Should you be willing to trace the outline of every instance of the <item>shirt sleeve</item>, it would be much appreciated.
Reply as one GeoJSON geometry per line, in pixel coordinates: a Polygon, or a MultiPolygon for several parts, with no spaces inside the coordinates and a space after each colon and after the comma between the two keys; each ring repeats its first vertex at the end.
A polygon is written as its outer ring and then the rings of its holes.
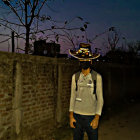
{"type": "Polygon", "coordinates": [[[75,90],[76,86],[75,79],[75,74],[73,74],[71,84],[71,92],[70,103],[69,112],[73,112],[74,110],[75,99],[76,97],[75,90]]]}
{"type": "Polygon", "coordinates": [[[97,100],[96,113],[96,114],[101,115],[104,101],[103,98],[103,89],[102,76],[99,74],[97,74],[97,85],[96,90],[97,100]]]}

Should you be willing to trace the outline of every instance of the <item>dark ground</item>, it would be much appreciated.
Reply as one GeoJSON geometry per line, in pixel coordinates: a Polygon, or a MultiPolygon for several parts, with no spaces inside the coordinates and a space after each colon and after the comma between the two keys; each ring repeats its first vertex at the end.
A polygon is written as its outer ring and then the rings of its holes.
{"type": "MultiPolygon", "coordinates": [[[[134,98],[126,99],[122,102],[117,105],[116,105],[106,108],[106,111],[104,108],[104,113],[103,111],[102,116],[100,119],[99,132],[99,140],[140,140],[140,100],[137,96],[137,98],[134,98]]],[[[60,128],[57,131],[56,140],[73,140],[72,137],[72,129],[67,126],[66,127],[60,128]]],[[[88,140],[86,133],[85,132],[85,136],[84,140],[88,140]]]]}

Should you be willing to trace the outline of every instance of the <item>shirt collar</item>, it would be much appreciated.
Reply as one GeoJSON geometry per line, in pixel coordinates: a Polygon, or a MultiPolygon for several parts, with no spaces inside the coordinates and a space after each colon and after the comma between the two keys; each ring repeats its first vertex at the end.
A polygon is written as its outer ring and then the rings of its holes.
{"type": "Polygon", "coordinates": [[[81,71],[81,73],[82,77],[89,77],[91,73],[90,72],[85,76],[84,75],[81,71]]]}

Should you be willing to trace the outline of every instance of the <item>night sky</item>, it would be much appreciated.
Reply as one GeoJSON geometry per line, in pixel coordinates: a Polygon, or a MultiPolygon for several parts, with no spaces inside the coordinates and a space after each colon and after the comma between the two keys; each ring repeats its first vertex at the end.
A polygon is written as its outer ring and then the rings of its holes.
{"type": "MultiPolygon", "coordinates": [[[[88,38],[92,38],[96,35],[101,33],[108,29],[110,27],[114,26],[128,41],[133,41],[140,40],[140,34],[139,36],[140,30],[140,0],[66,0],[62,1],[60,0],[58,1],[59,0],[48,3],[53,10],[49,10],[49,8],[44,8],[42,12],[46,12],[54,18],[58,20],[69,20],[75,17],[79,16],[90,23],[88,26],[87,32],[88,38]]],[[[108,50],[102,46],[103,36],[101,36],[100,39],[96,39],[93,47],[102,48],[101,53],[104,54],[108,50]]],[[[64,45],[66,44],[62,42],[61,53],[64,53],[65,50],[71,46],[64,45]]],[[[6,50],[7,52],[7,46],[8,42],[5,43],[1,44],[0,45],[0,50],[6,50]]],[[[1,42],[3,38],[0,35],[0,37],[1,42]]],[[[1,32],[3,31],[1,28],[1,32]]]]}

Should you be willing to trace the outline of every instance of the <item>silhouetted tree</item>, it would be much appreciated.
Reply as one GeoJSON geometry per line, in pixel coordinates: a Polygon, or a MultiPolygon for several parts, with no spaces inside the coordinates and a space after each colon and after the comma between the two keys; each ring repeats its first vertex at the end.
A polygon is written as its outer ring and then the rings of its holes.
{"type": "Polygon", "coordinates": [[[129,52],[136,53],[140,50],[140,41],[135,41],[137,42],[132,41],[127,43],[128,49],[129,52]]]}
{"type": "MultiPolygon", "coordinates": [[[[79,17],[76,17],[72,19],[69,21],[65,21],[65,28],[68,24],[73,23],[74,23],[80,26],[79,27],[78,29],[80,30],[75,31],[77,30],[70,30],[72,29],[68,30],[63,29],[59,32],[54,32],[56,31],[52,32],[55,33],[51,35],[54,36],[55,36],[56,42],[64,42],[65,44],[66,45],[71,47],[76,50],[76,48],[79,44],[79,42],[86,41],[87,41],[87,38],[86,31],[88,27],[89,22],[85,21],[83,18],[78,16],[79,17]]],[[[69,49],[69,48],[65,50],[65,51],[69,49]]]]}
{"type": "Polygon", "coordinates": [[[108,32],[108,38],[107,36],[109,46],[107,46],[111,49],[110,50],[114,51],[115,50],[120,39],[120,35],[116,29],[115,27],[111,27],[110,30],[109,34],[108,32]]]}
{"type": "MultiPolygon", "coordinates": [[[[45,37],[46,32],[51,32],[51,34],[55,35],[56,40],[58,41],[59,37],[57,33],[56,34],[56,30],[59,30],[68,31],[80,29],[81,30],[84,28],[82,27],[71,27],[71,28],[67,26],[69,23],[68,21],[62,22],[61,21],[61,25],[56,24],[59,23],[51,18],[53,17],[47,15],[47,11],[46,13],[41,13],[43,7],[48,6],[48,2],[52,1],[44,0],[2,0],[1,3],[1,7],[5,7],[5,10],[8,10],[8,14],[2,18],[0,18],[0,25],[5,27],[10,30],[15,32],[16,37],[25,39],[26,40],[25,49],[25,53],[28,54],[30,47],[30,39],[35,39],[36,35],[40,33],[44,35],[45,37]],[[47,24],[47,28],[40,26],[41,23],[45,23],[47,21],[51,22],[47,24]],[[12,13],[15,19],[16,20],[11,20],[8,15],[12,16],[11,15],[12,13]]],[[[85,23],[84,26],[86,26],[85,23]]]]}

